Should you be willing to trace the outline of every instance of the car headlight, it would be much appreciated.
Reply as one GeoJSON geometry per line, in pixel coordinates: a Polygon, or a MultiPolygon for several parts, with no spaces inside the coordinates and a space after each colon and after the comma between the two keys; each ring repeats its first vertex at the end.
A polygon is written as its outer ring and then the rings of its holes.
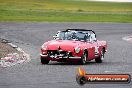
{"type": "Polygon", "coordinates": [[[75,53],[79,53],[81,49],[78,47],[75,48],[75,53]]]}
{"type": "Polygon", "coordinates": [[[43,44],[41,47],[41,54],[45,55],[46,53],[47,55],[47,46],[43,44]]]}
{"type": "Polygon", "coordinates": [[[40,47],[44,50],[47,50],[47,46],[44,44],[40,47]]]}

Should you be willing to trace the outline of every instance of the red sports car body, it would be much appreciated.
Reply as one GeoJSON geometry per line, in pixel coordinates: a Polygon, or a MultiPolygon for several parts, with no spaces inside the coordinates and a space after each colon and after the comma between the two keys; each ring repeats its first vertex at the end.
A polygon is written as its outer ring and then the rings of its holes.
{"type": "Polygon", "coordinates": [[[107,51],[107,45],[106,41],[100,41],[96,39],[96,35],[94,31],[90,30],[80,29],[68,29],[64,31],[58,31],[58,33],[54,36],[54,40],[49,41],[44,43],[41,48],[41,53],[40,55],[41,59],[41,63],[44,64],[48,64],[50,60],[51,61],[66,62],[79,62],[80,64],[84,64],[88,61],[95,59],[96,62],[101,63],[103,61],[105,52],[107,51]]]}

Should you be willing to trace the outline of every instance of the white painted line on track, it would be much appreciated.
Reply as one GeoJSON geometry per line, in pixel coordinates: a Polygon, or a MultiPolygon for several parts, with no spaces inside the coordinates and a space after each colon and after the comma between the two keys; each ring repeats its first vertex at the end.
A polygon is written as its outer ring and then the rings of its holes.
{"type": "Polygon", "coordinates": [[[123,40],[127,41],[132,42],[132,36],[126,36],[122,38],[123,40]]]}
{"type": "Polygon", "coordinates": [[[118,71],[103,71],[106,73],[129,73],[127,74],[131,73],[132,73],[132,72],[128,72],[124,71],[126,72],[118,71]]]}

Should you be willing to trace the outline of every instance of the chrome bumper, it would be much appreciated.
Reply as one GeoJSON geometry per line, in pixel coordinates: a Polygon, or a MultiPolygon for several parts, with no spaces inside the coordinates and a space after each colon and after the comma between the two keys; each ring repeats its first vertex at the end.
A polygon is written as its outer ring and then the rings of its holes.
{"type": "Polygon", "coordinates": [[[81,59],[81,57],[68,57],[71,59],[81,59]]]}
{"type": "Polygon", "coordinates": [[[46,55],[40,54],[41,57],[48,57],[48,55],[46,55]]]}
{"type": "Polygon", "coordinates": [[[60,57],[58,58],[63,58],[74,59],[81,59],[81,57],[60,57]]]}

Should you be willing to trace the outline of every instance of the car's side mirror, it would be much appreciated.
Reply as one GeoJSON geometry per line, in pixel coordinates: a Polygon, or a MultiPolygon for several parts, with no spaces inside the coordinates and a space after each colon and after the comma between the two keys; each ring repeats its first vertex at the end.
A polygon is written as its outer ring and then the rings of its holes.
{"type": "Polygon", "coordinates": [[[57,36],[53,36],[54,39],[60,38],[57,36]]]}

